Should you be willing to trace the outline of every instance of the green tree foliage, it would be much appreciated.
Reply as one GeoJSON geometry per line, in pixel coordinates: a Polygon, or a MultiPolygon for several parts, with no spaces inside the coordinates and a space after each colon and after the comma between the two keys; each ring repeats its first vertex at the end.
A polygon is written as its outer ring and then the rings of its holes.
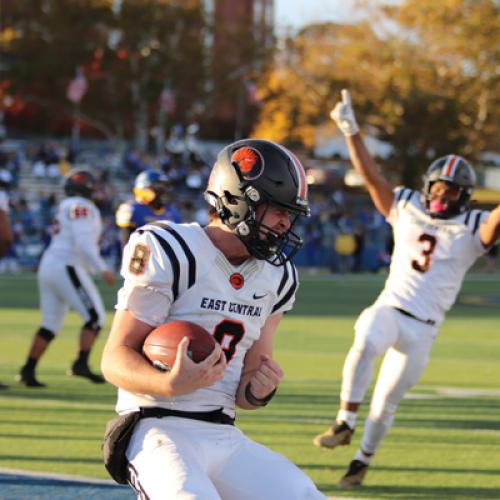
{"type": "Polygon", "coordinates": [[[265,103],[254,133],[293,144],[314,145],[316,125],[326,120],[329,111],[338,98],[340,89],[346,87],[351,89],[359,120],[368,132],[393,144],[393,155],[387,162],[398,179],[409,185],[420,183],[419,175],[433,157],[451,152],[462,153],[473,160],[481,151],[498,148],[499,95],[498,64],[499,3],[495,0],[405,0],[396,7],[376,8],[369,1],[359,2],[372,10],[363,22],[353,25],[322,24],[306,27],[294,38],[288,40],[277,64],[263,79],[261,93],[265,103]]]}

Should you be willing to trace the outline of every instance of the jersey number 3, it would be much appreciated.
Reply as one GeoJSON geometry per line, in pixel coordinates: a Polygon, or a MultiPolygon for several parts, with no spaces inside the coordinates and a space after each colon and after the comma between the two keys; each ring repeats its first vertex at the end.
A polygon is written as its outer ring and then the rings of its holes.
{"type": "Polygon", "coordinates": [[[427,272],[430,266],[432,259],[432,254],[436,246],[437,240],[435,236],[423,232],[417,240],[424,246],[421,252],[421,257],[418,261],[417,259],[411,261],[412,268],[417,271],[423,273],[427,272]]]}

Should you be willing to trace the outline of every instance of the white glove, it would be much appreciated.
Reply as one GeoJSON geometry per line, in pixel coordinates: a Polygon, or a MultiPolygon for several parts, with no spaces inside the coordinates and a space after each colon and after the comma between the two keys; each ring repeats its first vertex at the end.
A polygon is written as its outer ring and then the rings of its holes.
{"type": "Polygon", "coordinates": [[[331,119],[335,121],[338,127],[345,136],[353,136],[359,132],[359,127],[356,120],[352,106],[349,91],[345,89],[341,90],[342,101],[338,102],[330,114],[331,119]]]}

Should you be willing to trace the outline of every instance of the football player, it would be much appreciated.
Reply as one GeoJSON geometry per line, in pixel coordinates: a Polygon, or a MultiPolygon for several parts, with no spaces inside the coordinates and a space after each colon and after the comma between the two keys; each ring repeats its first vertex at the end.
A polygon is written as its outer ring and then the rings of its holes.
{"type": "Polygon", "coordinates": [[[134,199],[123,203],[118,207],[115,218],[116,224],[120,229],[120,238],[123,249],[131,234],[139,227],[155,220],[163,220],[167,219],[177,223],[180,222],[180,214],[173,206],[169,204],[169,191],[170,187],[168,178],[162,173],[149,169],[142,172],[136,177],[133,189],[134,199]]]}
{"type": "Polygon", "coordinates": [[[330,114],[346,138],[352,163],[363,178],[375,206],[393,227],[394,246],[389,274],[384,288],[375,303],[362,312],[355,325],[355,339],[345,361],[339,408],[335,425],[314,439],[314,444],[327,449],[349,444],[355,428],[357,413],[371,379],[375,357],[385,355],[374,390],[361,444],[340,483],[339,487],[352,487],[361,485],[373,457],[386,433],[391,427],[399,403],[407,391],[416,384],[428,363],[430,351],[446,313],[452,306],[460,289],[465,273],[480,255],[484,254],[500,236],[500,205],[490,213],[469,207],[469,200],[476,183],[475,171],[464,158],[453,154],[437,159],[430,165],[424,177],[424,184],[422,192],[403,187],[392,189],[375,164],[364,144],[355,118],[348,91],[343,90],[342,99],[330,114]]]}
{"type": "Polygon", "coordinates": [[[103,383],[105,379],[91,371],[88,365],[89,354],[105,319],[105,309],[97,288],[90,275],[98,272],[109,285],[114,283],[114,274],[107,267],[99,252],[99,239],[102,226],[100,212],[92,200],[96,187],[96,179],[90,171],[78,169],[69,172],[65,178],[63,189],[66,196],[58,206],[51,242],[42,257],[37,274],[40,298],[42,322],[33,339],[25,365],[21,369],[17,377],[19,382],[29,387],[45,387],[35,376],[35,369],[41,357],[60,329],[65,315],[70,308],[79,313],[84,322],[81,329],[78,355],[67,374],[84,377],[95,383],[103,383]]]}
{"type": "MultiPolygon", "coordinates": [[[[7,193],[2,189],[4,187],[0,181],[0,258],[4,256],[8,251],[13,242],[13,238],[12,231],[8,215],[9,213],[9,201],[7,193]]],[[[0,389],[4,389],[8,387],[5,383],[0,383],[0,389]]]]}
{"type": "Polygon", "coordinates": [[[247,438],[234,424],[235,406],[249,410],[264,407],[272,398],[283,376],[282,370],[273,357],[273,337],[283,314],[292,308],[298,284],[297,272],[290,260],[303,243],[294,228],[297,219],[308,215],[307,187],[304,170],[298,159],[287,149],[273,142],[247,138],[229,145],[221,151],[211,172],[205,196],[210,208],[210,223],[203,228],[196,223],[176,224],[164,221],[143,226],[132,235],[124,251],[122,270],[125,281],[118,295],[117,310],[103,354],[101,366],[106,379],[119,388],[117,410],[121,414],[140,411],[142,416],[134,429],[126,454],[128,461],[128,480],[141,498],[186,498],[255,500],[325,498],[306,475],[286,458],[247,438]],[[157,326],[172,320],[191,320],[204,327],[217,341],[215,350],[203,361],[196,364],[187,355],[188,337],[179,344],[175,364],[170,372],[157,371],[141,354],[141,347],[148,333],[157,326]]]}
{"type": "Polygon", "coordinates": [[[8,215],[9,213],[9,201],[7,193],[1,189],[2,187],[0,184],[0,257],[6,254],[12,243],[13,239],[12,231],[8,215]]]}

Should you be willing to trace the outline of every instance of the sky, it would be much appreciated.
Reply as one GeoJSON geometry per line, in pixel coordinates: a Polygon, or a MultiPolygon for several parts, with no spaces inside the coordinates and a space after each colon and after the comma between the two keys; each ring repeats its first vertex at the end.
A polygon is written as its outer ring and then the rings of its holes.
{"type": "Polygon", "coordinates": [[[280,31],[289,26],[296,29],[308,24],[320,21],[347,21],[352,20],[355,15],[354,0],[275,0],[275,21],[280,31]]]}
{"type": "MultiPolygon", "coordinates": [[[[303,26],[317,22],[333,21],[342,22],[355,21],[359,16],[360,11],[356,4],[357,0],[275,0],[275,21],[277,28],[278,35],[283,34],[286,30],[287,26],[296,30],[303,26]]],[[[384,3],[398,4],[401,0],[383,0],[384,3]]],[[[377,2],[380,0],[371,0],[377,2]]]]}

